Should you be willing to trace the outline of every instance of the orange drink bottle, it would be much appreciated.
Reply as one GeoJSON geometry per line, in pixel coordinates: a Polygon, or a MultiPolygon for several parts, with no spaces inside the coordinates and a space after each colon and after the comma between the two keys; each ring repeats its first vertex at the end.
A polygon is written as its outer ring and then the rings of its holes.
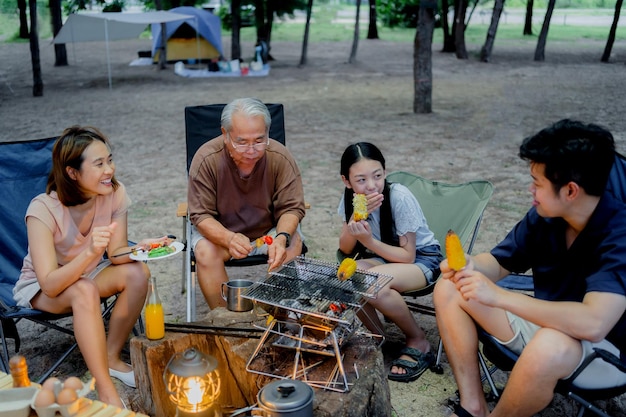
{"type": "Polygon", "coordinates": [[[155,277],[150,276],[150,280],[147,299],[144,313],[146,330],[146,337],[151,340],[157,340],[163,338],[165,333],[164,324],[164,314],[161,301],[157,291],[156,281],[155,277]]]}

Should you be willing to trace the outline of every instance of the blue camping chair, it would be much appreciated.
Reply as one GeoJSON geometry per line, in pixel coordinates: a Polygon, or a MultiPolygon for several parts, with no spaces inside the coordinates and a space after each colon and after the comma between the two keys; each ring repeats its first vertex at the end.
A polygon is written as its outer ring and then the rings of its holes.
{"type": "MultiPolygon", "coordinates": [[[[13,339],[15,353],[19,352],[21,343],[17,323],[23,319],[34,322],[74,337],[72,329],[56,323],[60,319],[72,316],[69,314],[59,315],[17,306],[13,298],[13,288],[19,277],[23,259],[27,252],[28,242],[24,216],[28,206],[33,197],[45,191],[48,177],[51,167],[51,153],[56,137],[36,140],[0,143],[0,211],[3,215],[0,219],[0,289],[0,343],[2,347],[0,354],[0,370],[8,374],[9,351],[7,339],[13,339]]],[[[40,383],[49,377],[77,347],[75,343],[63,353],[56,362],[36,380],[40,383]]],[[[108,318],[115,302],[115,296],[107,300],[103,300],[103,318],[108,318]]]]}

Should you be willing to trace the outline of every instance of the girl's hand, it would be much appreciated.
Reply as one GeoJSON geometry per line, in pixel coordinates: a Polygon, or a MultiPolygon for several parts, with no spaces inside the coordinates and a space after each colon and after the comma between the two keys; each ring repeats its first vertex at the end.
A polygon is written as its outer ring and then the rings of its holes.
{"type": "Polygon", "coordinates": [[[367,240],[372,238],[372,234],[370,226],[367,221],[360,221],[356,222],[352,220],[347,224],[347,228],[350,235],[362,243],[365,243],[367,240]]]}
{"type": "Polygon", "coordinates": [[[382,193],[374,192],[374,193],[366,195],[367,201],[367,209],[368,213],[372,213],[373,212],[381,206],[384,199],[384,195],[382,193]]]}

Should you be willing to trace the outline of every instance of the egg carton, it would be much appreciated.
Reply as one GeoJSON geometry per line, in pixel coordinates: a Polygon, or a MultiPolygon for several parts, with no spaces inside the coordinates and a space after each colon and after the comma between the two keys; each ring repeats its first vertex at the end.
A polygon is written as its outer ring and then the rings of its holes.
{"type": "Polygon", "coordinates": [[[31,411],[31,402],[35,395],[40,390],[35,387],[28,387],[26,388],[13,388],[2,390],[0,390],[0,417],[28,417],[31,411]]]}
{"type": "MultiPolygon", "coordinates": [[[[39,406],[35,406],[35,403],[37,395],[32,396],[31,406],[36,412],[39,417],[54,417],[58,412],[64,417],[71,417],[77,414],[79,410],[91,403],[91,400],[84,397],[94,389],[95,385],[95,379],[91,377],[91,380],[83,383],[83,387],[77,391],[78,398],[74,401],[68,404],[61,405],[56,403],[43,407],[39,406]]],[[[55,383],[54,391],[56,397],[62,388],[62,383],[59,381],[55,383]]]]}

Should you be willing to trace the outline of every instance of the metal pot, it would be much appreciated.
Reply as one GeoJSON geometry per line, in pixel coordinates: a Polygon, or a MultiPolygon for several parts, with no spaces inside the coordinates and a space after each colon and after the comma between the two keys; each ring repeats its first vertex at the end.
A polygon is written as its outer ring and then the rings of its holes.
{"type": "Polygon", "coordinates": [[[261,389],[257,396],[257,404],[259,408],[263,413],[263,417],[313,417],[313,404],[314,394],[313,390],[309,385],[297,380],[279,380],[268,384],[261,389]]]}

